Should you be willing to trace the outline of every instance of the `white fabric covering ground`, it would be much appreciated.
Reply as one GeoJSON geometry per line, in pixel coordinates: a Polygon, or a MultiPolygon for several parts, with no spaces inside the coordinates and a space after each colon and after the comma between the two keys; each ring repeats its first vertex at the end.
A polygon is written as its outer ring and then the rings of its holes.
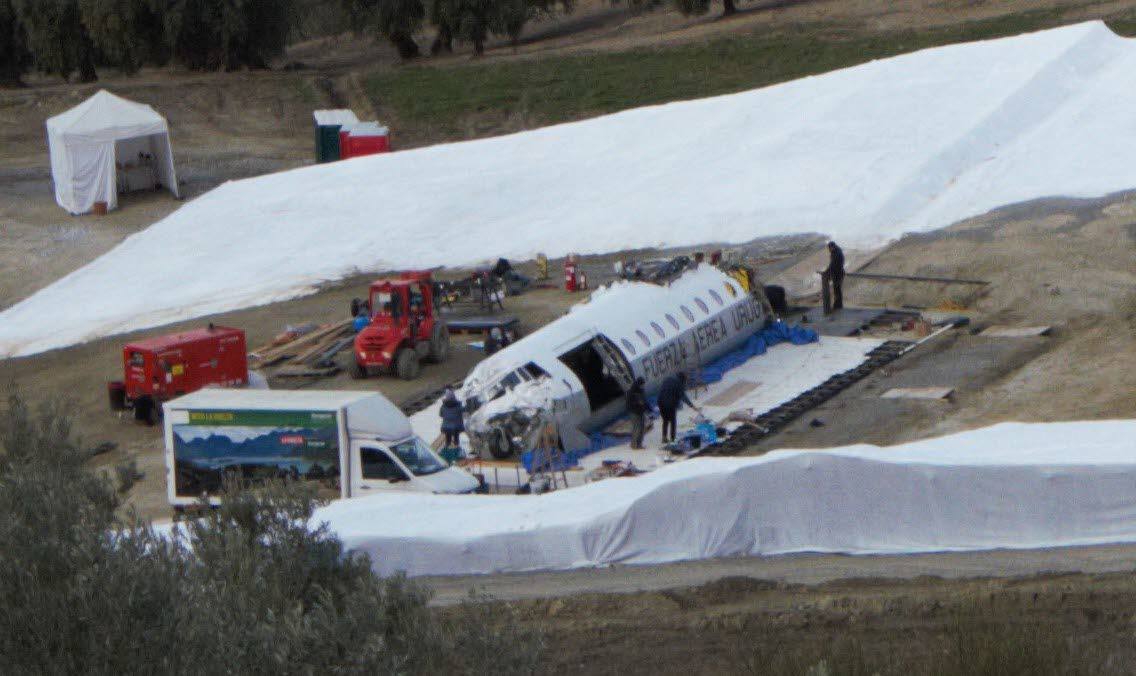
{"type": "MultiPolygon", "coordinates": [[[[801,345],[780,343],[741,365],[726,372],[720,381],[691,389],[689,395],[709,418],[720,424],[734,410],[751,409],[755,417],[819,385],[834,375],[854,368],[862,363],[869,352],[884,341],[876,339],[822,336],[818,342],[801,345]],[[725,402],[720,399],[738,385],[751,382],[754,386],[725,402]]],[[[631,461],[639,469],[654,469],[661,465],[658,449],[662,448],[660,424],[657,420],[645,436],[645,450],[635,451],[625,444],[586,456],[580,463],[584,471],[594,469],[607,460],[631,461]]],[[[440,400],[409,418],[416,435],[431,443],[441,435],[440,400]]],[[[523,468],[519,472],[502,470],[486,477],[490,484],[521,486],[529,480],[523,468]]],[[[692,429],[697,412],[684,406],[678,413],[677,422],[680,431],[692,429]]],[[[585,472],[569,473],[568,480],[572,483],[581,481],[585,472]]]]}
{"type": "Polygon", "coordinates": [[[1050,195],[1095,196],[1136,186],[1136,134],[1132,134],[1136,42],[1118,37],[1099,21],[1010,38],[927,50],[748,92],[639,109],[507,136],[358,158],[228,183],[193,201],[95,261],[0,314],[0,355],[26,355],[96,337],[289,298],[313,291],[319,283],[365,270],[464,265],[504,258],[603,252],[654,246],[746,241],[765,235],[823,231],[852,249],[881,243],[907,232],[937,228],[1000,206],[1050,195]],[[54,319],[61,306],[71,310],[64,326],[54,319]]]}
{"type": "Polygon", "coordinates": [[[124,191],[152,188],[157,182],[178,197],[178,188],[166,120],[149,106],[123,99],[103,89],[77,106],[47,120],[49,151],[57,204],[73,214],[83,214],[91,210],[95,202],[105,202],[109,210],[115,208],[120,184],[124,191]],[[140,153],[150,157],[144,163],[137,160],[140,153]]]}
{"type": "Polygon", "coordinates": [[[609,480],[539,496],[384,495],[337,502],[316,512],[315,521],[326,521],[349,548],[370,554],[379,573],[405,570],[412,575],[481,573],[571,568],[615,563],[644,564],[724,556],[820,552],[861,554],[1048,547],[1136,541],[1136,420],[1032,424],[1010,423],[887,448],[859,445],[821,451],[785,450],[754,458],[699,459],[678,463],[639,477],[609,480]]]}

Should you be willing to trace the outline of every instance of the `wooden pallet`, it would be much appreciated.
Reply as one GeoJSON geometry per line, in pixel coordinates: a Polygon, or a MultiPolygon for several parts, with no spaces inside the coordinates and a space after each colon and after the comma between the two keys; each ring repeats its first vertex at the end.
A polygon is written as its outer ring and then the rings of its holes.
{"type": "Polygon", "coordinates": [[[324,377],[338,373],[340,369],[331,361],[337,353],[353,343],[353,321],[349,319],[321,327],[286,344],[250,354],[250,360],[257,367],[277,366],[276,370],[268,375],[276,377],[324,377]]]}
{"type": "Polygon", "coordinates": [[[352,327],[353,320],[349,319],[324,326],[306,334],[288,343],[261,351],[254,351],[248,356],[260,366],[268,366],[287,358],[294,357],[310,348],[313,344],[320,343],[330,335],[340,333],[352,327]]]}

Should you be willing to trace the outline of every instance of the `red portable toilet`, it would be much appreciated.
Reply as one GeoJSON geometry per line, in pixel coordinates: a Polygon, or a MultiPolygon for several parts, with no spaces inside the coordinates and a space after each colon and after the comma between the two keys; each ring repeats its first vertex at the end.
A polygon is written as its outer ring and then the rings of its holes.
{"type": "Polygon", "coordinates": [[[350,137],[350,131],[355,125],[361,123],[353,123],[351,124],[345,124],[340,127],[339,134],[340,159],[347,159],[352,157],[350,137]]]}
{"type": "Polygon", "coordinates": [[[364,122],[352,126],[348,133],[348,143],[352,157],[389,152],[389,129],[374,122],[364,122]]]}

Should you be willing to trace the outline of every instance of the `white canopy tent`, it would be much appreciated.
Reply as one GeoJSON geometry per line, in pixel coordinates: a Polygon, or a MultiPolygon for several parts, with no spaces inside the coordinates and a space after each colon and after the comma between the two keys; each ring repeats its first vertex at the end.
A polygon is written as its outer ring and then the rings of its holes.
{"type": "Polygon", "coordinates": [[[116,208],[118,192],[163,187],[179,197],[167,121],[150,106],[133,102],[102,90],[77,106],[47,120],[49,150],[57,203],[73,215],[89,212],[96,202],[105,202],[107,210],[116,208]]]}

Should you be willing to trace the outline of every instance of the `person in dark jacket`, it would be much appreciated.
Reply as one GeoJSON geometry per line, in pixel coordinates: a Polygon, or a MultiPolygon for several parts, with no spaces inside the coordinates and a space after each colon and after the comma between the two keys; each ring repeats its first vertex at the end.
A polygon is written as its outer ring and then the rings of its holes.
{"type": "Polygon", "coordinates": [[[493,328],[487,336],[484,342],[484,351],[487,356],[494,354],[501,349],[502,345],[499,337],[500,333],[499,329],[493,328]]]}
{"type": "Polygon", "coordinates": [[[675,441],[677,433],[677,425],[676,418],[678,410],[683,403],[697,409],[688,397],[685,390],[687,381],[686,373],[681,372],[665,379],[661,384],[657,401],[662,423],[662,440],[664,444],[675,441]]]}
{"type": "Polygon", "coordinates": [[[632,385],[626,393],[626,403],[628,412],[631,418],[632,426],[632,437],[631,448],[636,450],[643,449],[643,438],[645,430],[645,420],[649,407],[644,390],[645,382],[642,377],[637,377],[632,385]]]}
{"type": "Polygon", "coordinates": [[[460,449],[460,434],[464,430],[463,411],[462,406],[452,389],[447,388],[441,404],[440,415],[442,423],[441,429],[445,436],[444,449],[460,449]]]}
{"type": "Polygon", "coordinates": [[[827,246],[829,251],[830,260],[829,265],[825,271],[825,274],[832,286],[833,302],[832,308],[835,310],[843,308],[842,290],[842,286],[845,274],[845,261],[842,249],[833,241],[829,241],[827,246]]]}

